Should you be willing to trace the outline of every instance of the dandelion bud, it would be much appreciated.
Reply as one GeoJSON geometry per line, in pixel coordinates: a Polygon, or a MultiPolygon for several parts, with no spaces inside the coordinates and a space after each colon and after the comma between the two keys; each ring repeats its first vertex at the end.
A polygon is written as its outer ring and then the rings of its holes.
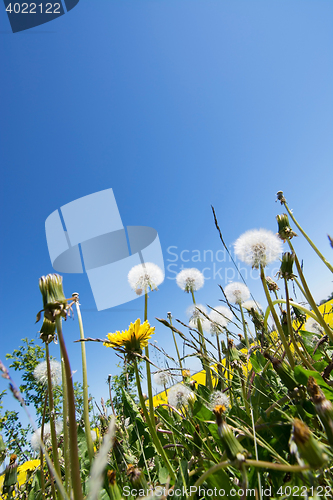
{"type": "Polygon", "coordinates": [[[18,463],[16,462],[17,456],[16,454],[12,454],[10,457],[10,462],[8,466],[6,467],[5,472],[5,476],[3,484],[3,488],[2,492],[5,494],[7,493],[8,495],[8,499],[12,497],[11,493],[15,490],[15,486],[17,482],[17,471],[18,463]]]}
{"type": "Polygon", "coordinates": [[[233,428],[228,424],[226,422],[222,414],[225,412],[225,406],[221,405],[215,406],[214,412],[216,420],[218,427],[218,432],[222,442],[226,450],[227,455],[229,460],[233,460],[244,461],[247,454],[247,450],[242,447],[242,446],[236,438],[233,432],[233,428]]]}
{"type": "Polygon", "coordinates": [[[132,485],[137,488],[141,488],[146,489],[147,487],[147,483],[143,472],[138,468],[131,464],[129,464],[127,468],[127,472],[126,473],[132,485]]]}
{"type": "Polygon", "coordinates": [[[110,486],[114,486],[116,483],[116,472],[113,470],[108,470],[107,473],[107,477],[108,483],[110,486]]]}
{"type": "Polygon", "coordinates": [[[292,307],[292,309],[297,321],[302,325],[306,322],[306,315],[303,311],[296,307],[292,305],[292,299],[290,299],[292,307]]]}
{"type": "Polygon", "coordinates": [[[292,280],[296,277],[293,273],[293,266],[295,259],[295,253],[285,252],[282,257],[280,269],[278,273],[279,278],[282,278],[288,280],[292,280]]]}
{"type": "Polygon", "coordinates": [[[42,326],[40,332],[40,337],[42,341],[48,344],[54,340],[56,335],[55,330],[56,332],[56,327],[55,323],[44,317],[42,326]]]}
{"type": "Polygon", "coordinates": [[[327,462],[328,458],[327,454],[325,452],[325,447],[315,438],[306,424],[299,419],[295,419],[293,423],[293,430],[291,440],[296,444],[300,457],[308,463],[312,468],[316,469],[321,467],[327,462]]]}
{"type": "Polygon", "coordinates": [[[240,357],[237,349],[234,345],[234,343],[232,339],[228,339],[228,346],[229,360],[230,362],[239,361],[240,359],[240,357]]]}
{"type": "Polygon", "coordinates": [[[292,230],[290,226],[289,221],[287,214],[283,214],[281,215],[277,215],[276,220],[277,218],[278,226],[278,234],[281,240],[286,241],[284,240],[290,239],[295,236],[297,236],[297,234],[292,230]]]}
{"type": "Polygon", "coordinates": [[[307,387],[308,392],[314,404],[316,410],[324,426],[331,447],[333,447],[333,406],[331,402],[327,400],[323,392],[318,385],[313,377],[309,377],[307,387]]]}
{"type": "Polygon", "coordinates": [[[279,289],[279,288],[276,282],[270,277],[266,277],[266,281],[268,289],[271,291],[278,291],[279,289]]]}
{"type": "MultiPolygon", "coordinates": [[[[67,301],[64,295],[62,281],[62,277],[57,274],[50,274],[46,276],[42,276],[39,280],[39,287],[42,294],[43,304],[44,316],[52,322],[54,322],[56,316],[60,315],[66,318],[67,316],[67,301]]],[[[37,321],[39,320],[39,316],[37,316],[37,321]]]]}
{"type": "Polygon", "coordinates": [[[267,353],[265,353],[265,357],[271,361],[274,369],[279,376],[283,384],[291,391],[295,389],[298,385],[294,376],[294,373],[288,364],[281,360],[277,358],[271,356],[267,353]]]}

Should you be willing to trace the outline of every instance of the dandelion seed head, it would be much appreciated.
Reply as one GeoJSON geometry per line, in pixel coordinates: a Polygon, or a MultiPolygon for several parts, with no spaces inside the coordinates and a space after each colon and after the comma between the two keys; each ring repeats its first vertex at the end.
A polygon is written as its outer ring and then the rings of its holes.
{"type": "Polygon", "coordinates": [[[232,320],[233,314],[230,309],[224,306],[217,306],[210,312],[209,317],[211,321],[209,330],[212,335],[220,334],[222,329],[226,328],[227,324],[232,320]]]}
{"type": "Polygon", "coordinates": [[[170,389],[168,393],[168,403],[172,406],[176,408],[180,408],[187,405],[190,399],[193,395],[193,392],[187,387],[182,384],[179,383],[172,387],[170,389]]]}
{"type": "Polygon", "coordinates": [[[212,411],[218,406],[224,406],[222,407],[228,408],[230,405],[229,397],[224,393],[221,391],[213,391],[210,397],[210,402],[209,407],[212,411]]]}
{"type": "MultiPolygon", "coordinates": [[[[41,428],[38,428],[33,434],[31,438],[31,446],[35,452],[40,450],[41,428]]],[[[46,423],[44,426],[43,437],[43,441],[45,446],[47,447],[51,446],[51,428],[50,423],[46,423]]],[[[63,428],[63,424],[62,421],[56,421],[55,424],[55,428],[56,434],[57,436],[61,434],[63,428]]]]}
{"type": "MultiPolygon", "coordinates": [[[[55,360],[50,360],[50,364],[51,380],[53,387],[60,385],[62,378],[61,367],[61,363],[55,360]]],[[[41,384],[45,386],[48,382],[47,371],[47,362],[43,361],[36,366],[34,370],[33,374],[36,380],[41,384]]]]}
{"type": "Polygon", "coordinates": [[[153,377],[155,384],[160,386],[164,386],[168,384],[170,380],[170,374],[167,370],[164,370],[154,373],[153,377]]]}
{"type": "Polygon", "coordinates": [[[146,292],[149,288],[152,290],[156,289],[164,280],[164,273],[160,267],[153,263],[147,262],[148,263],[140,264],[135,266],[129,271],[128,276],[128,281],[132,289],[139,295],[144,291],[146,292]]]}
{"type": "Polygon", "coordinates": [[[248,288],[245,284],[237,282],[232,282],[225,287],[224,291],[227,298],[229,302],[233,303],[240,304],[244,302],[249,299],[250,295],[250,292],[248,288]]]}
{"type": "Polygon", "coordinates": [[[324,329],[317,321],[310,317],[311,318],[308,318],[304,326],[304,330],[315,334],[317,335],[321,335],[325,334],[324,329]]]}
{"type": "Polygon", "coordinates": [[[176,281],[178,286],[183,290],[187,292],[196,291],[203,287],[204,283],[204,276],[198,269],[194,268],[190,268],[182,270],[177,276],[176,281]]]}
{"type": "Polygon", "coordinates": [[[280,257],[282,250],[282,243],[279,237],[271,231],[263,229],[251,230],[246,232],[239,237],[234,244],[234,250],[236,255],[241,261],[246,263],[257,269],[261,266],[266,267],[271,262],[275,261],[280,257]]]}
{"type": "Polygon", "coordinates": [[[248,300],[243,303],[242,302],[242,307],[248,310],[249,312],[252,308],[253,309],[256,311],[262,310],[262,308],[260,304],[259,303],[252,300],[248,300]]]}

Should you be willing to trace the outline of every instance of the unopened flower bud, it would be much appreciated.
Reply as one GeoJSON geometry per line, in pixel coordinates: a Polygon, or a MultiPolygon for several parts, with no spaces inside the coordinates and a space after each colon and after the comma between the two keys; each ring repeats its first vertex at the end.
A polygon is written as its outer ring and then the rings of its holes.
{"type": "Polygon", "coordinates": [[[331,402],[325,396],[323,392],[318,385],[314,378],[310,376],[308,380],[307,389],[310,396],[314,404],[316,411],[322,422],[326,432],[327,438],[332,448],[333,446],[333,406],[331,402]]]}
{"type": "Polygon", "coordinates": [[[283,214],[281,215],[277,215],[276,220],[277,218],[278,226],[278,234],[280,238],[284,241],[298,235],[291,229],[289,222],[289,220],[287,214],[283,214]]]}
{"type": "Polygon", "coordinates": [[[279,288],[276,282],[270,277],[266,277],[266,281],[268,289],[271,291],[278,291],[279,289],[279,288]]]}
{"type": "Polygon", "coordinates": [[[277,200],[275,201],[280,201],[281,203],[281,205],[286,202],[286,200],[283,194],[283,191],[278,191],[277,194],[277,200]]]}
{"type": "MultiPolygon", "coordinates": [[[[44,317],[48,319],[52,322],[54,322],[56,316],[60,315],[66,318],[67,316],[67,301],[64,295],[62,281],[62,277],[57,274],[50,274],[46,276],[42,276],[39,280],[39,287],[42,294],[43,302],[44,317]]],[[[37,322],[40,318],[40,312],[37,316],[37,322]]]]}
{"type": "Polygon", "coordinates": [[[306,424],[299,419],[295,419],[293,423],[293,429],[292,440],[297,446],[298,451],[301,458],[307,462],[312,468],[316,469],[321,467],[327,462],[328,458],[327,454],[325,452],[325,447],[315,438],[310,430],[306,424]]]}
{"type": "Polygon", "coordinates": [[[280,269],[277,274],[278,274],[279,278],[282,278],[288,280],[292,280],[296,277],[293,273],[293,266],[295,259],[295,253],[285,252],[282,257],[280,269]]]}
{"type": "Polygon", "coordinates": [[[298,385],[294,376],[294,373],[288,364],[281,360],[277,358],[271,356],[267,353],[265,353],[265,357],[271,361],[274,369],[279,376],[283,384],[291,391],[295,389],[298,385]]]}

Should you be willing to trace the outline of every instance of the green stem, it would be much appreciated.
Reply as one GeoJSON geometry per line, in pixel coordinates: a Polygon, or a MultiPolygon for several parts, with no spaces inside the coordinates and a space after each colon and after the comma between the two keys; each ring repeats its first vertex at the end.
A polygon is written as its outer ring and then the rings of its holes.
{"type": "MultiPolygon", "coordinates": [[[[157,435],[156,428],[153,420],[152,422],[148,414],[142,392],[141,385],[140,377],[137,365],[137,361],[138,360],[134,359],[134,366],[136,379],[136,383],[138,391],[140,403],[146,422],[150,431],[151,436],[157,450],[163,459],[171,477],[172,477],[175,481],[176,477],[171,464],[165,452],[157,435]]],[[[153,416],[154,419],[154,413],[153,416]]]]}
{"type": "Polygon", "coordinates": [[[61,318],[58,314],[55,319],[60,346],[62,357],[64,362],[66,378],[68,401],[69,432],[70,444],[71,471],[74,500],[83,500],[83,497],[81,481],[79,457],[78,450],[77,431],[77,427],[75,415],[75,398],[70,363],[63,336],[62,329],[61,318]]]}
{"type": "Polygon", "coordinates": [[[290,303],[288,285],[287,280],[288,279],[284,278],[285,286],[286,301],[287,309],[287,322],[289,334],[292,340],[295,350],[307,368],[311,370],[314,370],[313,366],[308,361],[300,350],[296,341],[293,330],[292,325],[290,307],[290,303]]]}
{"type": "MultiPolygon", "coordinates": [[[[183,370],[180,354],[179,352],[177,343],[174,331],[172,329],[172,333],[175,346],[178,358],[178,360],[181,371],[183,370]]],[[[168,312],[168,317],[170,325],[172,326],[172,318],[171,313],[169,314],[168,312]]]]}
{"type": "Polygon", "coordinates": [[[332,266],[321,253],[312,241],[299,224],[295,218],[292,212],[289,208],[286,202],[287,201],[283,201],[284,205],[289,215],[299,230],[308,242],[313,249],[328,268],[333,274],[333,268],[332,266]]]}
{"type": "Polygon", "coordinates": [[[316,321],[324,328],[325,332],[328,336],[333,343],[333,333],[332,331],[325,321],[318,308],[316,304],[308,287],[307,283],[303,274],[302,269],[297,256],[289,239],[288,243],[295,256],[295,261],[298,273],[302,283],[309,304],[312,309],[317,316],[316,321]]]}
{"type": "Polygon", "coordinates": [[[46,356],[47,369],[48,389],[49,408],[50,414],[50,427],[51,433],[52,451],[55,470],[59,477],[61,477],[60,471],[60,467],[58,451],[58,445],[55,426],[55,416],[54,405],[53,392],[51,372],[50,360],[49,351],[49,347],[47,342],[45,342],[46,356]]]}
{"type": "MultiPolygon", "coordinates": [[[[93,442],[92,440],[90,424],[89,413],[88,388],[87,373],[86,350],[85,346],[85,342],[81,342],[82,367],[83,389],[83,398],[84,412],[83,412],[85,432],[87,444],[89,458],[90,462],[93,460],[94,456],[93,442]]],[[[79,300],[78,294],[72,294],[72,296],[76,298],[75,302],[80,332],[80,339],[85,339],[84,334],[82,318],[80,309],[79,300]]]]}
{"type": "Polygon", "coordinates": [[[260,273],[261,279],[264,289],[267,301],[271,309],[274,321],[279,334],[283,345],[287,355],[291,368],[294,369],[295,365],[293,357],[288,343],[286,339],[283,331],[278,317],[275,310],[272,302],[267,285],[263,266],[260,266],[260,273]]]}
{"type": "MultiPolygon", "coordinates": [[[[206,375],[206,384],[209,390],[211,391],[213,390],[213,386],[210,368],[208,363],[207,360],[207,350],[204,336],[201,322],[199,318],[198,318],[197,322],[199,334],[199,340],[201,348],[202,360],[203,367],[205,371],[206,375]]],[[[191,287],[192,300],[195,307],[196,303],[193,290],[191,287]]]]}
{"type": "Polygon", "coordinates": [[[241,314],[243,326],[243,330],[245,339],[246,346],[249,351],[250,347],[250,346],[247,333],[247,329],[244,314],[243,309],[240,303],[239,306],[241,314]]]}
{"type": "MultiPolygon", "coordinates": [[[[40,458],[41,478],[41,482],[42,498],[45,499],[45,493],[46,495],[45,488],[44,465],[44,454],[42,448],[40,450],[40,458]]],[[[48,391],[46,391],[44,403],[43,413],[42,417],[41,434],[41,441],[43,441],[44,437],[44,428],[45,422],[46,412],[48,397],[48,391]]]]}
{"type": "Polygon", "coordinates": [[[67,389],[65,367],[63,358],[61,363],[62,371],[62,380],[63,402],[63,420],[64,442],[64,450],[65,472],[65,487],[66,491],[70,494],[71,484],[70,475],[71,477],[70,460],[69,440],[68,423],[68,400],[67,389]]]}

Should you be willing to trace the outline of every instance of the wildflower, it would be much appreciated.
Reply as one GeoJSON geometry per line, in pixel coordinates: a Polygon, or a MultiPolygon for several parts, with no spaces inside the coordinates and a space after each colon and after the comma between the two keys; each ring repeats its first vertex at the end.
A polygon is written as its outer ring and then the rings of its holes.
{"type": "Polygon", "coordinates": [[[135,353],[141,354],[142,348],[148,346],[148,341],[154,333],[155,328],[150,326],[149,322],[145,321],[142,325],[139,318],[134,322],[136,323],[131,323],[128,329],[122,332],[118,331],[115,333],[109,333],[107,336],[108,340],[102,344],[107,347],[111,347],[118,351],[128,355],[135,353]]]}
{"type": "Polygon", "coordinates": [[[156,372],[153,376],[154,381],[157,385],[162,386],[164,386],[168,384],[170,380],[170,374],[168,371],[164,370],[162,371],[156,372]]]}
{"type": "Polygon", "coordinates": [[[193,292],[198,290],[203,287],[204,283],[204,277],[202,273],[198,269],[194,268],[189,268],[183,270],[177,275],[176,280],[178,286],[186,292],[193,292]]]}
{"type": "Polygon", "coordinates": [[[142,289],[146,294],[149,288],[154,291],[163,281],[164,279],[164,273],[160,267],[153,263],[147,262],[149,263],[140,264],[135,266],[129,271],[128,276],[128,281],[132,289],[136,291],[139,295],[142,293],[142,289]]]}
{"type": "Polygon", "coordinates": [[[225,287],[224,291],[228,301],[240,305],[250,297],[250,292],[247,286],[241,283],[237,282],[232,282],[225,287]]]}
{"type": "Polygon", "coordinates": [[[328,458],[327,454],[325,452],[325,447],[315,438],[306,424],[300,420],[296,418],[293,422],[293,426],[292,435],[290,441],[292,451],[296,450],[293,444],[297,445],[296,446],[299,454],[301,458],[307,461],[311,467],[316,469],[321,467],[327,462],[328,458]]]}
{"type": "Polygon", "coordinates": [[[261,266],[266,267],[269,263],[278,259],[282,250],[282,242],[273,232],[263,229],[251,230],[246,232],[237,239],[234,245],[235,253],[239,259],[257,269],[261,266]]]}
{"type": "Polygon", "coordinates": [[[210,312],[209,317],[211,321],[210,328],[210,332],[213,336],[215,334],[219,335],[222,329],[226,328],[228,323],[233,318],[233,314],[230,309],[224,306],[217,306],[210,312]]]}
{"type": "Polygon", "coordinates": [[[258,311],[263,309],[259,303],[252,300],[246,300],[242,305],[242,307],[246,309],[248,311],[252,311],[250,310],[258,311]]]}
{"type": "Polygon", "coordinates": [[[277,215],[278,229],[278,234],[281,240],[285,241],[286,239],[290,239],[295,236],[297,236],[297,234],[292,230],[290,226],[289,221],[287,214],[283,214],[281,215],[277,215]]]}
{"type": "Polygon", "coordinates": [[[325,333],[323,328],[317,321],[310,317],[306,322],[304,326],[304,330],[311,333],[322,335],[325,333]]]}
{"type": "MultiPolygon", "coordinates": [[[[41,433],[41,428],[38,428],[33,434],[31,438],[31,445],[34,451],[39,451],[40,447],[41,433]]],[[[46,447],[52,446],[51,445],[51,428],[50,423],[46,423],[44,426],[43,435],[43,441],[46,447]]],[[[63,426],[62,422],[58,421],[55,424],[56,435],[60,435],[62,431],[63,427],[63,426]]]]}
{"type": "Polygon", "coordinates": [[[179,383],[172,387],[170,389],[168,393],[168,403],[172,406],[176,408],[180,408],[187,405],[194,396],[194,393],[187,387],[182,384],[179,383]]]}
{"type": "Polygon", "coordinates": [[[226,421],[224,417],[225,407],[224,405],[216,405],[213,411],[216,418],[216,422],[218,426],[218,433],[221,439],[226,450],[227,455],[230,460],[237,460],[243,462],[245,458],[248,453],[246,449],[243,448],[241,444],[236,438],[234,434],[233,429],[226,421]]]}
{"type": "MultiPolygon", "coordinates": [[[[54,387],[60,385],[62,377],[61,372],[61,365],[58,361],[54,360],[50,360],[51,382],[54,387]]],[[[45,386],[48,382],[47,369],[47,362],[43,361],[36,366],[33,373],[36,380],[41,384],[45,386]]]]}
{"type": "Polygon", "coordinates": [[[218,406],[224,407],[224,412],[230,405],[229,397],[223,392],[221,391],[214,391],[210,396],[210,403],[209,408],[213,411],[218,406]]]}

